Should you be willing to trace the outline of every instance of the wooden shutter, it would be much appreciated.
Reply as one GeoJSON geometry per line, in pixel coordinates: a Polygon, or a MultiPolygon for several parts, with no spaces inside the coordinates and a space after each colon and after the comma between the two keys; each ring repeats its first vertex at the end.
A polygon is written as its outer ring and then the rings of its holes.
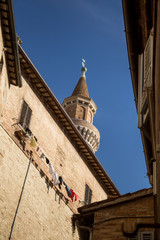
{"type": "Polygon", "coordinates": [[[23,103],[21,112],[21,114],[19,122],[20,123],[22,127],[24,127],[25,119],[26,114],[28,105],[27,104],[24,100],[23,103]]]}
{"type": "Polygon", "coordinates": [[[153,62],[153,32],[151,31],[150,35],[147,41],[144,52],[144,88],[148,87],[152,87],[152,72],[153,66],[152,68],[153,62]]]}
{"type": "Polygon", "coordinates": [[[89,188],[87,184],[85,186],[85,199],[84,200],[87,205],[88,194],[89,188]]]}
{"type": "Polygon", "coordinates": [[[88,202],[89,205],[91,202],[92,195],[92,191],[89,187],[89,189],[88,202]]]}
{"type": "Polygon", "coordinates": [[[138,56],[138,128],[141,128],[142,126],[142,112],[141,114],[142,106],[143,90],[143,54],[142,54],[138,56]]]}
{"type": "Polygon", "coordinates": [[[143,74],[143,87],[142,85],[143,90],[142,107],[141,112],[144,113],[146,112],[147,106],[147,89],[152,87],[152,83],[153,65],[153,35],[152,30],[147,41],[144,51],[143,69],[144,73],[143,74]]]}
{"type": "Polygon", "coordinates": [[[29,127],[29,125],[31,117],[32,111],[28,105],[27,111],[25,125],[26,123],[26,127],[29,127]]]}
{"type": "Polygon", "coordinates": [[[154,240],[154,237],[153,232],[141,232],[141,238],[139,239],[144,240],[154,240]]]}
{"type": "Polygon", "coordinates": [[[25,101],[23,101],[22,110],[21,109],[21,114],[19,122],[24,129],[28,127],[29,127],[29,125],[31,117],[32,111],[28,105],[25,101]]]}
{"type": "Polygon", "coordinates": [[[92,195],[92,191],[86,183],[85,188],[85,204],[90,204],[91,202],[92,195]]]}

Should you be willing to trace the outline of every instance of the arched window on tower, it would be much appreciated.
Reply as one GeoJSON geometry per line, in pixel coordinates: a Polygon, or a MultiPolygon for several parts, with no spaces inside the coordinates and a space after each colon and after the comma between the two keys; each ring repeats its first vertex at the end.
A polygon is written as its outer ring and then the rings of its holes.
{"type": "Polygon", "coordinates": [[[81,106],[78,107],[77,118],[79,119],[83,119],[84,121],[85,117],[85,108],[81,106]]]}
{"type": "Polygon", "coordinates": [[[71,106],[66,109],[66,111],[71,118],[75,118],[75,116],[76,106],[74,105],[71,106]]]}
{"type": "Polygon", "coordinates": [[[92,118],[92,114],[89,110],[88,119],[88,120],[91,124],[93,122],[92,118]]]}

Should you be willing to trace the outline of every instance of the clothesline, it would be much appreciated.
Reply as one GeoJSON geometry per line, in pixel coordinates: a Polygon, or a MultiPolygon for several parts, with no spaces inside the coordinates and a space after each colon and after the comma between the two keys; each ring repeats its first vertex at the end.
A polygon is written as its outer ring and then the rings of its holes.
{"type": "MultiPolygon", "coordinates": [[[[59,176],[58,178],[58,174],[54,168],[50,161],[46,156],[44,152],[39,145],[38,146],[37,140],[34,136],[33,134],[31,137],[31,140],[30,145],[34,148],[36,148],[36,151],[40,158],[45,159],[47,164],[49,165],[49,173],[51,174],[52,178],[52,182],[54,186],[58,185],[60,190],[62,186],[62,183],[65,187],[65,189],[69,198],[71,198],[72,202],[77,200],[79,197],[74,191],[74,190],[69,187],[63,180],[62,176],[59,176]]],[[[81,200],[80,202],[82,202],[81,200]]]]}
{"type": "Polygon", "coordinates": [[[39,157],[46,160],[46,162],[49,166],[49,173],[50,173],[52,177],[52,181],[51,181],[54,186],[57,186],[57,184],[60,190],[61,188],[61,186],[64,185],[66,191],[69,198],[71,198],[72,202],[77,200],[79,197],[79,203],[84,203],[84,201],[80,200],[79,196],[64,182],[62,176],[59,176],[58,178],[58,174],[54,168],[50,161],[46,156],[45,151],[41,148],[43,147],[39,146],[38,141],[37,139],[29,128],[25,128],[27,129],[25,130],[20,126],[21,129],[24,135],[23,134],[24,140],[22,137],[23,146],[23,150],[25,150],[25,144],[26,136],[30,141],[30,146],[31,146],[35,149],[36,153],[38,156],[39,157]]]}

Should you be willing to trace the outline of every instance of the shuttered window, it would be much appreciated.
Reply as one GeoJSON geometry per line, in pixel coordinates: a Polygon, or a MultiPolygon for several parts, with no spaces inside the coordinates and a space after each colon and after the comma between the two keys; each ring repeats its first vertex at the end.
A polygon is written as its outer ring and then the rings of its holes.
{"type": "Polygon", "coordinates": [[[141,240],[154,240],[154,237],[153,232],[141,232],[141,240]]]}
{"type": "Polygon", "coordinates": [[[92,191],[88,185],[86,183],[85,188],[85,201],[84,199],[85,203],[86,204],[90,204],[91,202],[92,195],[92,191]]]}
{"type": "Polygon", "coordinates": [[[151,231],[146,231],[138,233],[138,235],[133,237],[127,238],[127,240],[154,240],[154,233],[151,231]]]}
{"type": "Polygon", "coordinates": [[[21,109],[21,114],[19,122],[24,129],[27,129],[25,128],[29,127],[31,117],[32,113],[32,111],[28,105],[25,101],[23,101],[22,110],[21,109]]]}

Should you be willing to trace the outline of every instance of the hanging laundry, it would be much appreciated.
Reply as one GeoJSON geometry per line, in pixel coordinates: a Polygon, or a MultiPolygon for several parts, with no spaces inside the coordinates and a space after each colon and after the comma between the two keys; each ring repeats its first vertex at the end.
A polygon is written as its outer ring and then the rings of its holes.
{"type": "Polygon", "coordinates": [[[51,163],[49,161],[49,172],[52,176],[53,185],[58,185],[59,183],[58,175],[51,163]]]}
{"type": "Polygon", "coordinates": [[[73,200],[72,194],[70,189],[65,183],[65,188],[69,197],[73,200]]]}
{"type": "Polygon", "coordinates": [[[41,157],[42,153],[43,153],[40,146],[37,144],[36,153],[38,156],[39,157],[41,157]]]}
{"type": "Polygon", "coordinates": [[[32,134],[31,130],[27,127],[26,130],[26,131],[30,137],[32,134]]]}
{"type": "Polygon", "coordinates": [[[71,189],[70,189],[72,196],[72,201],[73,203],[73,199],[75,195],[74,191],[71,189]]]}
{"type": "Polygon", "coordinates": [[[47,165],[48,163],[49,165],[49,159],[46,157],[45,157],[47,165]]]}
{"type": "Polygon", "coordinates": [[[62,176],[59,176],[59,183],[60,181],[59,186],[60,190],[61,188],[61,186],[63,182],[63,180],[62,176]]]}
{"type": "Polygon", "coordinates": [[[38,139],[34,136],[36,142],[38,142],[38,139]]]}
{"type": "Polygon", "coordinates": [[[43,152],[40,157],[40,158],[44,158],[45,156],[43,152]]]}
{"type": "Polygon", "coordinates": [[[76,200],[80,197],[71,189],[70,188],[72,194],[73,200],[71,201],[75,200],[73,201],[78,201],[76,200]]]}
{"type": "Polygon", "coordinates": [[[76,202],[79,197],[76,193],[75,195],[75,200],[76,202]]]}
{"type": "Polygon", "coordinates": [[[39,149],[39,145],[36,150],[37,151],[39,151],[40,147],[39,149]]]}
{"type": "Polygon", "coordinates": [[[32,136],[31,139],[30,145],[35,148],[37,147],[37,144],[35,140],[34,136],[32,136]]]}

